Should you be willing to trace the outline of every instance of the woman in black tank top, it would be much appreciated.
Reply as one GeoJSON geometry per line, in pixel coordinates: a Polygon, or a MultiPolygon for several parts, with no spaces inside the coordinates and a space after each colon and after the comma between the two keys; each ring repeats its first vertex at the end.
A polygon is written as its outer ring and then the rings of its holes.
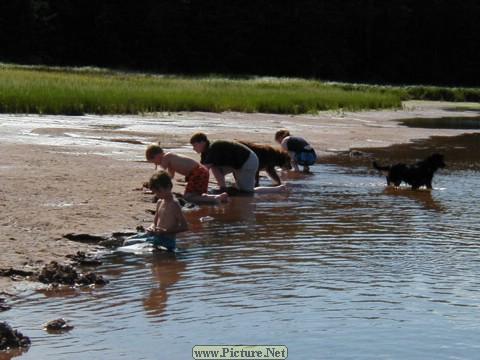
{"type": "Polygon", "coordinates": [[[287,151],[290,155],[292,159],[292,165],[296,172],[300,172],[299,165],[303,166],[303,172],[309,172],[310,166],[316,163],[317,157],[315,151],[311,146],[304,138],[297,136],[291,136],[288,130],[280,129],[275,134],[275,139],[281,146],[283,150],[287,151]]]}

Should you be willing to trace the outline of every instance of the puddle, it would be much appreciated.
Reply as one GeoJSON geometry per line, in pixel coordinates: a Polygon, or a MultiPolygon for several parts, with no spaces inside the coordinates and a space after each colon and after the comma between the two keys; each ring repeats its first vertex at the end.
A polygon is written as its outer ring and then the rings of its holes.
{"type": "Polygon", "coordinates": [[[447,165],[442,171],[447,172],[459,170],[471,170],[480,171],[480,132],[451,137],[435,136],[430,139],[420,140],[416,140],[411,143],[394,145],[384,148],[360,148],[334,156],[326,157],[322,159],[322,163],[325,163],[348,167],[355,171],[361,172],[365,169],[372,169],[371,161],[375,160],[382,164],[392,164],[400,162],[407,163],[412,163],[422,160],[436,152],[443,154],[447,165]]]}
{"type": "Polygon", "coordinates": [[[402,125],[415,128],[423,128],[446,129],[480,129],[480,117],[445,117],[441,118],[418,118],[402,120],[401,123],[402,125]]]}

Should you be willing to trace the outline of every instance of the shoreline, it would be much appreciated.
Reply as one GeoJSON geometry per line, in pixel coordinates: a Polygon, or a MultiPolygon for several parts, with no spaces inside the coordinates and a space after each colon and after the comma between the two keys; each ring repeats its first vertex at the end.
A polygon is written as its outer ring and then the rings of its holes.
{"type": "MultiPolygon", "coordinates": [[[[147,143],[159,138],[168,140],[166,148],[199,158],[188,145],[190,135],[197,131],[206,131],[211,139],[247,139],[253,142],[274,144],[273,133],[280,128],[288,128],[292,134],[305,137],[317,151],[320,164],[323,157],[358,148],[387,147],[396,144],[405,144],[417,139],[425,139],[435,136],[454,136],[466,133],[480,132],[479,130],[429,129],[404,127],[400,124],[402,120],[414,118],[465,117],[479,116],[480,104],[471,104],[414,101],[404,103],[404,110],[391,110],[356,112],[326,112],[316,115],[286,115],[227,113],[177,113],[150,117],[171,123],[180,118],[192,127],[162,127],[162,121],[155,125],[156,131],[140,132],[111,128],[95,130],[49,127],[35,129],[35,133],[59,140],[58,145],[40,145],[18,140],[10,135],[16,130],[4,126],[0,127],[0,136],[9,136],[9,141],[0,143],[0,148],[3,155],[0,164],[2,183],[0,194],[2,237],[0,243],[0,270],[38,271],[52,260],[67,264],[67,256],[81,251],[89,253],[97,250],[97,246],[68,240],[63,237],[66,233],[104,235],[118,231],[135,229],[137,224],[151,222],[151,215],[145,211],[154,207],[150,195],[142,192],[141,186],[148,178],[153,170],[152,165],[143,161],[144,149],[147,143]],[[117,137],[121,134],[133,139],[142,139],[133,145],[134,161],[111,157],[111,149],[102,151],[90,146],[76,146],[61,144],[67,131],[71,134],[82,134],[117,137]]],[[[26,281],[15,281],[8,277],[0,276],[0,298],[39,285],[26,281]]],[[[183,192],[183,188],[176,183],[174,191],[183,192]]],[[[46,124],[49,117],[43,116],[46,124]]]]}

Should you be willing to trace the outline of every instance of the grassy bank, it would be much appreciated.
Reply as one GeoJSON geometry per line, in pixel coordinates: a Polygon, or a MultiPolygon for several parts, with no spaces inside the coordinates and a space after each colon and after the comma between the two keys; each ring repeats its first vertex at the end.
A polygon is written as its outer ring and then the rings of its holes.
{"type": "Polygon", "coordinates": [[[397,94],[372,89],[360,90],[344,89],[321,82],[298,79],[268,78],[230,79],[219,77],[203,77],[199,78],[145,74],[125,73],[89,68],[75,69],[0,65],[0,113],[77,114],[89,113],[96,114],[135,114],[170,111],[201,111],[216,112],[229,111],[291,114],[310,113],[333,109],[354,110],[396,108],[401,107],[401,100],[397,94]]]}
{"type": "Polygon", "coordinates": [[[218,112],[229,111],[289,114],[314,113],[324,110],[342,110],[355,111],[371,109],[400,108],[402,100],[417,99],[421,100],[480,101],[480,89],[458,89],[427,87],[392,87],[331,83],[309,80],[285,78],[251,78],[241,79],[218,77],[188,77],[147,74],[127,73],[95,68],[56,68],[36,66],[21,66],[0,64],[0,112],[7,113],[67,114],[72,115],[89,113],[94,114],[135,114],[177,111],[195,111],[218,112]]]}
{"type": "Polygon", "coordinates": [[[389,86],[380,86],[366,85],[333,83],[331,84],[347,91],[365,91],[371,89],[381,92],[395,94],[403,100],[401,101],[412,100],[441,101],[454,102],[480,102],[480,88],[445,87],[421,85],[389,86]]]}

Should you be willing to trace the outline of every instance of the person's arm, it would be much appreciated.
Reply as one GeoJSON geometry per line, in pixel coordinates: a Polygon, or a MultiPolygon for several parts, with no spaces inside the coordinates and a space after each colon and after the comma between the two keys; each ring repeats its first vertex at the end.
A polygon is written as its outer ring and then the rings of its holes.
{"type": "Polygon", "coordinates": [[[291,164],[294,169],[295,172],[300,172],[300,170],[297,163],[296,164],[295,157],[295,152],[289,152],[289,154],[291,158],[291,164]]]}
{"type": "Polygon", "coordinates": [[[159,212],[159,208],[162,201],[163,200],[158,200],[157,202],[155,216],[154,214],[154,219],[152,225],[150,225],[147,229],[146,228],[147,232],[154,234],[156,231],[156,225],[158,222],[159,212]]]}
{"type": "Polygon", "coordinates": [[[183,232],[189,230],[189,226],[188,222],[183,213],[182,209],[180,205],[179,205],[175,207],[175,215],[178,221],[178,227],[176,233],[181,232],[183,232]]]}
{"type": "Polygon", "coordinates": [[[173,178],[174,178],[176,172],[172,165],[172,156],[174,156],[170,153],[168,153],[164,155],[161,165],[162,168],[168,171],[168,172],[172,179],[173,178]]]}
{"type": "Polygon", "coordinates": [[[225,176],[220,168],[215,166],[210,166],[210,169],[217,182],[218,186],[221,188],[226,188],[226,185],[225,176]]]}
{"type": "Polygon", "coordinates": [[[217,166],[218,162],[219,152],[220,150],[218,146],[216,148],[215,143],[209,148],[209,150],[204,156],[202,164],[211,171],[217,183],[220,188],[226,188],[225,176],[221,168],[217,166]]]}
{"type": "Polygon", "coordinates": [[[281,145],[282,150],[289,152],[288,147],[288,141],[290,137],[286,137],[282,140],[281,145]]]}
{"type": "Polygon", "coordinates": [[[300,172],[298,165],[295,160],[295,152],[291,151],[288,150],[288,141],[290,137],[285,137],[282,141],[281,146],[282,150],[287,151],[291,158],[291,164],[294,169],[295,172],[300,172]]]}

